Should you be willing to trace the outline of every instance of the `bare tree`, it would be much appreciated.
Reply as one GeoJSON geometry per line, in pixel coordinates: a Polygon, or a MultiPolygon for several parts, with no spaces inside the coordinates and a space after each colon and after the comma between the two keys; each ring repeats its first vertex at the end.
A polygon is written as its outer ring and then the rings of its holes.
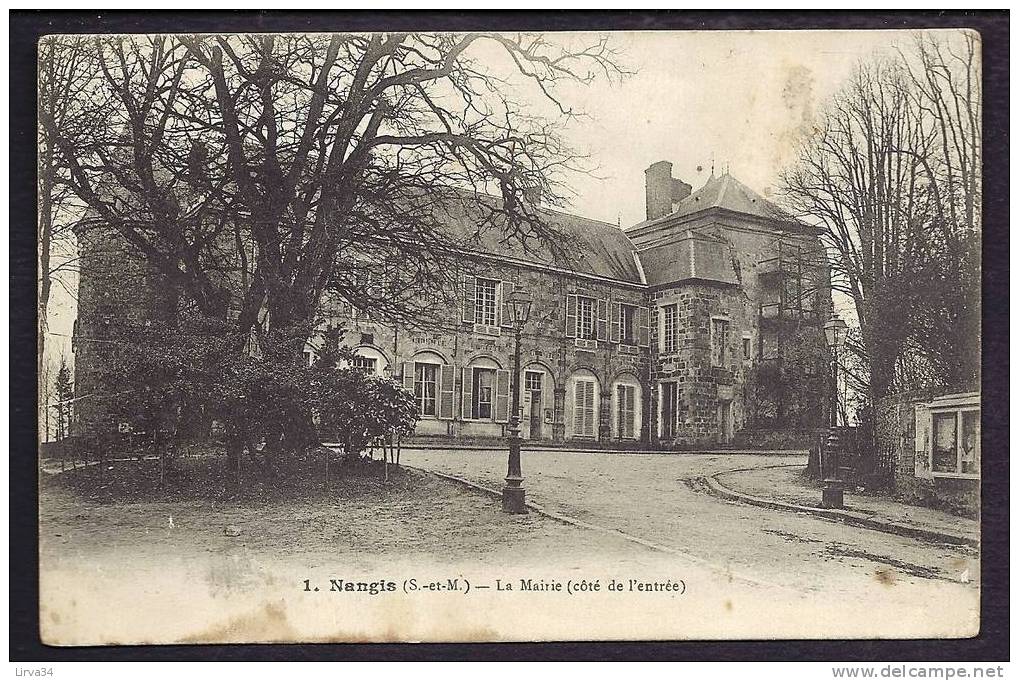
{"type": "Polygon", "coordinates": [[[980,295],[980,261],[982,198],[982,128],[982,102],[979,43],[978,35],[967,30],[955,41],[940,40],[930,35],[919,35],[915,40],[913,60],[903,56],[913,84],[914,106],[922,112],[935,137],[936,152],[925,159],[924,170],[932,187],[937,187],[937,199],[929,222],[941,255],[925,274],[924,287],[942,301],[941,305],[921,306],[917,335],[912,339],[948,386],[971,387],[979,377],[980,295]]]}
{"type": "Polygon", "coordinates": [[[499,238],[563,257],[571,236],[554,225],[535,197],[552,208],[565,202],[564,175],[582,160],[565,147],[556,130],[576,115],[559,96],[560,85],[621,74],[606,40],[578,46],[551,43],[541,36],[489,34],[293,35],[95,37],[88,47],[97,67],[78,99],[80,113],[73,125],[59,126],[53,148],[69,169],[68,184],[96,226],[114,232],[163,276],[167,287],[204,316],[228,320],[235,328],[239,347],[252,336],[263,351],[277,351],[282,338],[296,362],[324,292],[330,289],[352,305],[391,317],[410,316],[452,294],[458,277],[449,253],[471,247],[479,234],[495,230],[499,238]],[[518,87],[537,88],[556,115],[552,120],[511,99],[518,87]]]}
{"type": "Polygon", "coordinates": [[[48,307],[53,284],[60,276],[74,269],[73,240],[69,227],[81,217],[80,206],[66,184],[67,167],[56,148],[57,135],[70,134],[78,125],[79,98],[92,76],[90,58],[85,38],[72,36],[46,36],[39,43],[38,54],[39,140],[38,188],[39,196],[38,216],[39,270],[39,298],[38,360],[41,367],[44,360],[48,307]]]}
{"type": "Polygon", "coordinates": [[[913,52],[861,65],[851,82],[834,98],[816,131],[801,147],[798,162],[784,177],[784,198],[802,219],[822,226],[832,262],[833,288],[853,300],[861,332],[858,345],[852,347],[866,362],[865,376],[871,399],[898,388],[915,387],[918,380],[950,385],[966,385],[979,361],[977,329],[961,321],[967,310],[979,309],[979,294],[966,279],[978,271],[979,233],[979,93],[973,84],[979,80],[975,38],[967,32],[958,41],[940,43],[929,37],[918,39],[913,52]],[[956,58],[953,43],[963,43],[966,52],[956,58]]]}

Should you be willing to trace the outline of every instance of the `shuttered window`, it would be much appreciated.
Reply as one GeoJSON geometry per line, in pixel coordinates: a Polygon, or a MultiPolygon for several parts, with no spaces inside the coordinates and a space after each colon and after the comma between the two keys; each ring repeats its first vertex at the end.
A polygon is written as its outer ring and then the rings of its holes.
{"type": "Polygon", "coordinates": [[[488,326],[496,326],[498,318],[497,295],[499,282],[493,279],[477,278],[475,296],[475,323],[488,326]]]}
{"type": "Polygon", "coordinates": [[[491,420],[493,415],[495,392],[495,369],[476,368],[474,372],[472,393],[474,397],[474,403],[472,411],[472,419],[491,420]]]}
{"type": "Polygon", "coordinates": [[[464,382],[462,394],[463,404],[463,415],[465,419],[504,423],[508,421],[509,403],[509,371],[483,367],[469,367],[464,369],[464,382]]]}
{"type": "Polygon", "coordinates": [[[581,296],[577,296],[577,318],[576,337],[578,338],[591,340],[596,339],[596,303],[595,299],[581,296]]]}
{"type": "Polygon", "coordinates": [[[639,332],[638,325],[638,308],[632,305],[622,304],[619,307],[619,339],[621,343],[628,345],[637,345],[639,332]]]}
{"type": "Polygon", "coordinates": [[[438,380],[439,365],[430,363],[416,362],[414,386],[415,396],[421,416],[437,416],[438,380]]]}
{"type": "Polygon", "coordinates": [[[631,385],[617,385],[617,433],[619,438],[631,438],[635,437],[635,418],[636,396],[636,387],[631,385]]]}
{"type": "Polygon", "coordinates": [[[574,406],[574,435],[588,437],[595,437],[595,382],[592,380],[578,379],[575,383],[574,406]]]}

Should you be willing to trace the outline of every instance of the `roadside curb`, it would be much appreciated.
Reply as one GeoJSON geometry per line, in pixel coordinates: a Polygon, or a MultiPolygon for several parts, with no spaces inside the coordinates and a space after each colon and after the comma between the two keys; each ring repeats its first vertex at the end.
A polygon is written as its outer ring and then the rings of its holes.
{"type": "MultiPolygon", "coordinates": [[[[525,506],[533,512],[565,524],[617,537],[655,551],[677,556],[703,567],[717,570],[718,566],[704,559],[666,545],[660,544],[619,530],[598,525],[552,511],[538,504],[526,501],[525,506]]],[[[501,491],[486,486],[460,477],[407,465],[402,466],[446,480],[485,494],[500,500],[502,496],[501,491]]],[[[748,583],[773,587],[779,587],[779,585],[736,573],[728,572],[732,577],[748,583]]]]}
{"type": "Polygon", "coordinates": [[[719,481],[716,476],[735,471],[726,471],[701,478],[705,483],[709,494],[723,499],[776,510],[810,514],[829,520],[930,542],[969,546],[978,549],[981,541],[972,537],[927,529],[886,520],[877,519],[870,515],[861,512],[805,506],[758,497],[733,490],[719,481]]]}
{"type": "MultiPolygon", "coordinates": [[[[766,450],[762,449],[706,450],[695,449],[687,450],[608,449],[569,447],[531,447],[524,445],[520,450],[527,452],[636,455],[643,456],[657,455],[700,456],[738,455],[759,456],[808,456],[809,450],[804,449],[782,449],[766,450]]],[[[440,450],[473,451],[489,451],[505,447],[504,443],[500,444],[486,444],[404,443],[400,447],[405,450],[440,450]]]]}

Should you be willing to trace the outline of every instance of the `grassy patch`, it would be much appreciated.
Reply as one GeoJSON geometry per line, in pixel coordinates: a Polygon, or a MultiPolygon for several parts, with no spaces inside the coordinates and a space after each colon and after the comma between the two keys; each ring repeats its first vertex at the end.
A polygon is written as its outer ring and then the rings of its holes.
{"type": "Polygon", "coordinates": [[[384,463],[379,460],[363,460],[350,464],[342,464],[336,456],[320,451],[311,451],[295,455],[282,462],[278,474],[265,475],[248,458],[243,461],[240,471],[228,470],[227,459],[222,451],[211,450],[196,456],[179,457],[164,469],[157,459],[119,459],[75,469],[44,479],[44,484],[68,491],[82,498],[101,503],[161,501],[229,500],[240,501],[252,500],[271,501],[373,495],[384,496],[408,485],[407,475],[397,466],[389,465],[387,483],[384,463]],[[330,458],[327,471],[326,455],[330,458]]]}

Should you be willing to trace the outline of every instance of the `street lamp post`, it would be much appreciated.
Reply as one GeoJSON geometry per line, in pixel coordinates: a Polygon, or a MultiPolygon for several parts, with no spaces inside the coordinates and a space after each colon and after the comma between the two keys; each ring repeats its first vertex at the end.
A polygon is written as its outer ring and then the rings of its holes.
{"type": "Polygon", "coordinates": [[[511,380],[511,412],[507,429],[509,450],[508,471],[505,480],[506,484],[502,491],[502,508],[505,513],[522,514],[527,513],[520,457],[521,442],[520,431],[520,388],[519,384],[521,348],[521,333],[528,319],[533,299],[526,291],[516,289],[507,298],[512,316],[515,342],[511,380]]]}
{"type": "Polygon", "coordinates": [[[832,316],[824,325],[826,343],[832,354],[832,387],[828,436],[824,449],[823,471],[822,508],[842,508],[844,504],[844,484],[840,476],[840,460],[841,442],[838,429],[838,388],[839,372],[838,355],[845,343],[848,332],[848,325],[833,312],[832,316]]]}

